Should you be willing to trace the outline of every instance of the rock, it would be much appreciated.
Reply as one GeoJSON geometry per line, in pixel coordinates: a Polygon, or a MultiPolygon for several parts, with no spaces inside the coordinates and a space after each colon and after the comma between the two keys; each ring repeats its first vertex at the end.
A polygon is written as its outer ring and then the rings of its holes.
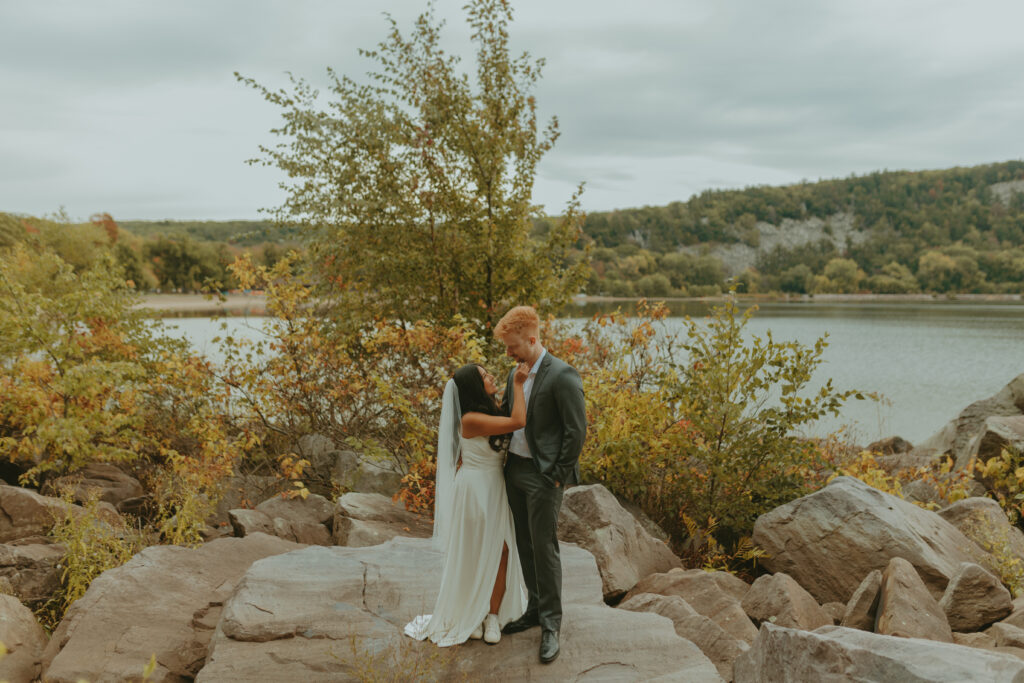
{"type": "Polygon", "coordinates": [[[238,473],[228,479],[224,486],[224,493],[220,500],[214,513],[207,521],[212,524],[216,524],[229,521],[229,512],[233,509],[250,509],[255,508],[257,504],[281,493],[288,489],[288,482],[277,476],[267,476],[244,473],[238,473]]]}
{"type": "Polygon", "coordinates": [[[676,595],[668,596],[645,593],[634,596],[618,605],[619,609],[660,614],[672,620],[677,634],[694,643],[714,664],[724,680],[729,681],[733,679],[733,661],[750,647],[747,643],[734,637],[708,618],[698,613],[682,598],[676,595]]]}
{"type": "Polygon", "coordinates": [[[217,623],[223,602],[231,593],[236,583],[255,560],[302,547],[290,542],[262,534],[254,534],[245,538],[224,538],[192,549],[178,546],[156,546],[145,549],[123,566],[106,571],[94,580],[85,595],[73,604],[55,631],[43,655],[44,679],[52,683],[73,683],[82,679],[94,681],[136,680],[154,652],[158,663],[151,681],[160,682],[190,680],[203,665],[213,626],[217,623]]]}
{"type": "Polygon", "coordinates": [[[15,682],[37,680],[41,672],[41,655],[49,639],[31,611],[16,598],[10,595],[0,594],[0,641],[8,652],[0,660],[0,680],[15,682]]]}
{"type": "Polygon", "coordinates": [[[273,535],[299,543],[318,545],[332,545],[332,530],[335,513],[335,506],[324,497],[316,494],[311,494],[306,498],[286,498],[275,496],[259,504],[255,509],[263,513],[273,521],[273,535]]]}
{"type": "Polygon", "coordinates": [[[457,648],[440,649],[428,642],[416,642],[402,635],[402,628],[412,617],[431,610],[440,581],[442,556],[428,540],[398,537],[373,547],[312,547],[254,563],[227,603],[211,644],[209,660],[195,681],[300,680],[308,683],[378,677],[415,680],[576,680],[593,678],[603,680],[653,680],[722,681],[716,669],[694,644],[678,636],[669,618],[612,608],[602,603],[601,578],[591,554],[570,545],[562,545],[563,572],[573,580],[563,583],[564,614],[560,657],[547,666],[537,662],[537,630],[503,637],[495,647],[474,640],[457,648]]]}
{"type": "Polygon", "coordinates": [[[1013,610],[1012,599],[1009,592],[1002,584],[999,579],[981,566],[970,563],[963,563],[958,571],[952,578],[939,604],[944,611],[951,629],[964,632],[978,630],[1009,615],[1013,610]]]}
{"type": "Polygon", "coordinates": [[[873,631],[876,619],[882,578],[882,572],[874,569],[864,578],[846,605],[841,621],[841,626],[869,631],[873,631]]]}
{"type": "Polygon", "coordinates": [[[925,585],[912,565],[902,558],[894,557],[882,575],[875,631],[879,634],[913,638],[921,638],[952,643],[952,632],[944,612],[925,585]]]}
{"type": "Polygon", "coordinates": [[[409,536],[428,539],[432,533],[432,521],[420,515],[405,510],[403,506],[383,494],[351,492],[340,497],[337,504],[337,514],[334,521],[334,544],[352,547],[364,547],[383,543],[396,536],[409,536]]]}
{"type": "Polygon", "coordinates": [[[64,517],[68,510],[77,507],[69,504],[58,498],[41,495],[34,491],[19,487],[0,485],[0,543],[8,543],[14,540],[35,536],[45,536],[53,526],[56,520],[64,517]]]}
{"type": "Polygon", "coordinates": [[[762,563],[771,571],[788,573],[820,603],[834,601],[847,602],[863,578],[873,570],[885,568],[892,557],[903,557],[912,563],[937,600],[961,562],[984,563],[986,555],[956,528],[934,513],[873,488],[852,477],[839,477],[818,491],[781,506],[759,517],[754,526],[753,542],[769,553],[762,563]]]}
{"type": "Polygon", "coordinates": [[[137,479],[127,474],[116,466],[108,463],[90,463],[77,472],[56,479],[48,483],[45,493],[57,496],[67,487],[72,488],[75,501],[84,504],[93,494],[99,500],[112,504],[119,510],[122,502],[144,496],[143,488],[137,479]]]}
{"type": "Polygon", "coordinates": [[[572,487],[565,492],[558,524],[558,536],[560,540],[576,544],[592,553],[597,561],[603,582],[605,600],[614,602],[635,586],[640,579],[650,575],[682,567],[682,561],[675,556],[666,544],[650,535],[635,517],[625,510],[606,488],[598,484],[572,487]]]}
{"type": "Polygon", "coordinates": [[[338,451],[333,454],[335,458],[331,477],[334,481],[343,487],[355,492],[382,494],[391,497],[401,486],[401,481],[404,475],[396,462],[392,459],[375,459],[364,456],[352,451],[338,451]]]}
{"type": "Polygon", "coordinates": [[[756,626],[765,621],[770,621],[777,625],[808,630],[813,630],[818,627],[833,624],[833,620],[807,592],[791,577],[783,572],[772,575],[764,575],[755,580],[740,603],[745,611],[756,626]]]}
{"type": "Polygon", "coordinates": [[[966,681],[985,681],[991,683],[1012,683],[1024,679],[1024,661],[1010,655],[914,638],[895,638],[837,626],[826,626],[811,632],[787,628],[764,623],[753,646],[736,660],[734,667],[736,683],[804,683],[810,681],[838,681],[920,683],[962,683],[966,681]]]}
{"type": "Polygon", "coordinates": [[[986,419],[980,434],[972,443],[969,453],[977,462],[983,462],[995,457],[999,457],[1004,449],[1019,452],[1024,452],[1024,415],[1019,414],[1010,416],[994,416],[986,419]]]}
{"type": "Polygon", "coordinates": [[[707,572],[697,569],[690,570],[674,569],[668,572],[656,574],[644,578],[625,596],[625,600],[642,593],[680,596],[698,613],[710,619],[735,638],[750,644],[757,635],[757,629],[743,610],[741,602],[750,587],[740,579],[726,572],[707,572]]]}
{"type": "Polygon", "coordinates": [[[7,579],[10,593],[25,603],[36,605],[49,599],[60,587],[60,572],[58,566],[65,554],[65,549],[62,545],[49,543],[34,543],[30,544],[8,544],[0,545],[0,577],[7,579]]]}
{"type": "Polygon", "coordinates": [[[988,554],[981,565],[996,575],[1000,575],[1003,570],[1014,565],[1024,566],[1024,533],[1018,528],[1010,523],[1005,513],[997,502],[987,497],[970,497],[953,503],[937,513],[955,526],[978,546],[988,554]]]}
{"type": "Polygon", "coordinates": [[[967,633],[953,632],[954,643],[965,646],[986,649],[991,649],[995,647],[995,638],[989,634],[978,632],[971,632],[967,633]]]}
{"type": "Polygon", "coordinates": [[[953,420],[924,442],[913,449],[912,453],[932,457],[941,457],[949,454],[954,458],[956,469],[962,469],[967,466],[985,427],[985,421],[991,417],[1015,417],[1024,414],[1024,374],[1020,374],[1012,380],[999,392],[993,396],[970,404],[953,420]]]}
{"type": "Polygon", "coordinates": [[[870,443],[867,447],[866,450],[872,453],[876,453],[882,455],[889,455],[907,453],[913,449],[913,444],[897,435],[870,443]]]}
{"type": "Polygon", "coordinates": [[[267,514],[259,510],[251,509],[232,509],[228,514],[230,523],[236,536],[240,537],[244,537],[253,533],[262,533],[274,535],[274,522],[267,514]]]}
{"type": "Polygon", "coordinates": [[[995,642],[995,647],[1011,647],[1024,648],[1024,629],[1010,624],[1002,623],[996,623],[986,630],[985,634],[993,638],[995,642]]]}
{"type": "Polygon", "coordinates": [[[820,605],[827,615],[828,614],[832,621],[833,626],[840,624],[845,613],[846,607],[843,603],[837,602],[830,602],[820,605]]]}

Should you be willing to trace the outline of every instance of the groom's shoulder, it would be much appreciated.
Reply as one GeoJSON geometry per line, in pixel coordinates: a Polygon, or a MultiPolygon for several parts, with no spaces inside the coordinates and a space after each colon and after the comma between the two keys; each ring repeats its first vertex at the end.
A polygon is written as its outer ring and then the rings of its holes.
{"type": "Polygon", "coordinates": [[[578,374],[578,372],[575,368],[565,361],[553,355],[550,352],[547,354],[550,359],[550,369],[559,374],[566,372],[578,374]]]}

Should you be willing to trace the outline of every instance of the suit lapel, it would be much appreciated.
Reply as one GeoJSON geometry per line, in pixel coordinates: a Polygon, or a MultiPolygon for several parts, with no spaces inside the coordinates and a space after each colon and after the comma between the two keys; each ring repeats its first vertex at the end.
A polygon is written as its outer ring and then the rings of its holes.
{"type": "Polygon", "coordinates": [[[545,355],[539,367],[531,388],[530,398],[527,405],[527,422],[529,423],[535,401],[545,376],[551,364],[552,357],[549,351],[545,355]]]}

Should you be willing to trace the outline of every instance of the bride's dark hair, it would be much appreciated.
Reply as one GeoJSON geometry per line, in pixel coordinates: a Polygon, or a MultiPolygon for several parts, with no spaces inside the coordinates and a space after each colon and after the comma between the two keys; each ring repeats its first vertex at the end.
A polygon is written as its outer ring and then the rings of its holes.
{"type": "MultiPolygon", "coordinates": [[[[457,369],[453,376],[458,393],[461,416],[469,412],[477,412],[498,417],[502,414],[500,408],[492,396],[487,395],[480,371],[482,366],[475,364],[468,364],[457,369]]],[[[505,446],[508,435],[493,435],[489,437],[489,442],[493,450],[500,452],[505,446]]]]}

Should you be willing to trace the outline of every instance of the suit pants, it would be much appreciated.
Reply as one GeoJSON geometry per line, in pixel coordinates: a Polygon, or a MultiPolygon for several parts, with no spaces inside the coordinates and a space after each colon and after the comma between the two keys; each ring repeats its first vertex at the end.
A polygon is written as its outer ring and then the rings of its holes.
{"type": "Polygon", "coordinates": [[[554,485],[552,478],[540,474],[533,460],[509,453],[505,471],[506,490],[514,522],[518,551],[528,592],[527,615],[536,612],[542,629],[559,631],[562,617],[561,593],[562,575],[557,532],[557,523],[563,496],[563,487],[554,485]]]}

